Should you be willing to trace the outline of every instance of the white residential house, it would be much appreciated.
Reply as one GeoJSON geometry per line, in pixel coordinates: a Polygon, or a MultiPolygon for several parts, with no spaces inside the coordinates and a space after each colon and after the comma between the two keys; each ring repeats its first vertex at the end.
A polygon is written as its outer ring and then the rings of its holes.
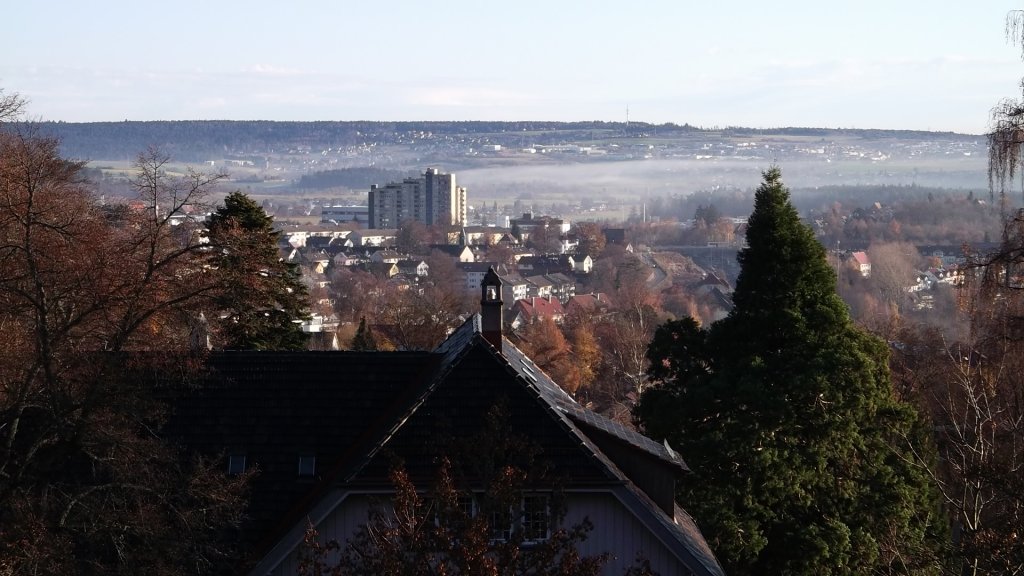
{"type": "Polygon", "coordinates": [[[464,263],[475,262],[476,257],[471,247],[463,245],[447,244],[436,244],[430,246],[431,252],[438,251],[450,256],[458,262],[464,263]]]}
{"type": "Polygon", "coordinates": [[[528,296],[530,283],[517,274],[507,274],[503,275],[499,275],[502,285],[502,299],[507,309],[511,309],[515,302],[519,300],[525,300],[528,296]]]}
{"type": "Polygon", "coordinates": [[[593,259],[588,255],[578,256],[580,255],[568,256],[574,272],[586,274],[590,273],[593,267],[593,259]]]}
{"type": "Polygon", "coordinates": [[[343,252],[335,255],[333,259],[334,266],[352,266],[360,263],[366,261],[365,257],[344,253],[343,252]]]}
{"type": "Polygon", "coordinates": [[[429,266],[425,261],[418,259],[403,259],[396,263],[399,269],[400,273],[421,278],[427,277],[429,274],[429,266]]]}
{"type": "Polygon", "coordinates": [[[402,254],[393,250],[380,250],[374,252],[370,255],[370,259],[372,262],[396,264],[397,263],[406,257],[402,254]]]}
{"type": "Polygon", "coordinates": [[[864,277],[869,277],[871,273],[871,262],[865,251],[856,251],[850,254],[850,260],[854,268],[864,277]]]}
{"type": "Polygon", "coordinates": [[[326,316],[318,314],[312,314],[308,319],[303,321],[301,328],[304,333],[309,333],[332,332],[336,331],[339,325],[338,318],[333,314],[326,316]]]}
{"type": "Polygon", "coordinates": [[[397,235],[397,229],[369,229],[365,230],[360,230],[352,232],[349,236],[354,246],[382,246],[389,245],[394,243],[397,235]]]}

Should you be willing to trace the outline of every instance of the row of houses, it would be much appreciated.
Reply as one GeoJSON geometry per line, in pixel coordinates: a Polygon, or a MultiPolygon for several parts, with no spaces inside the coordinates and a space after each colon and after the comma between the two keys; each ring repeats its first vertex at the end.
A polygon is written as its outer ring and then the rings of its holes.
{"type": "Polygon", "coordinates": [[[958,286],[962,285],[964,278],[964,270],[961,268],[954,267],[952,268],[931,268],[927,270],[915,272],[914,283],[904,289],[910,293],[936,289],[941,285],[958,286]]]}
{"type": "Polygon", "coordinates": [[[585,317],[592,318],[610,313],[614,308],[613,303],[605,293],[591,293],[571,296],[564,304],[558,298],[533,296],[515,301],[512,306],[508,320],[509,327],[515,330],[527,325],[546,320],[550,320],[557,324],[563,323],[567,317],[581,318],[585,317]]]}
{"type": "MultiPolygon", "coordinates": [[[[430,251],[443,253],[454,260],[457,269],[462,275],[461,287],[468,292],[475,291],[487,270],[492,266],[500,270],[506,289],[505,299],[509,302],[530,296],[549,297],[553,296],[566,302],[574,293],[577,274],[587,274],[592,268],[594,261],[588,256],[582,258],[569,256],[543,257],[523,257],[517,272],[509,266],[486,260],[476,261],[479,255],[467,247],[445,246],[434,246],[430,251]],[[544,264],[540,265],[531,264],[535,260],[544,264]]],[[[403,279],[413,283],[430,276],[429,257],[404,254],[391,249],[361,250],[351,248],[337,251],[326,250],[300,249],[293,248],[287,251],[287,260],[302,264],[313,277],[322,277],[321,281],[325,282],[330,270],[341,268],[359,269],[369,272],[382,279],[403,279]]]]}
{"type": "Polygon", "coordinates": [[[589,255],[563,254],[537,254],[519,244],[517,239],[501,229],[481,227],[481,231],[464,228],[448,243],[425,246],[422,254],[403,254],[396,249],[397,230],[347,230],[320,227],[310,229],[285,231],[282,247],[289,261],[301,263],[314,274],[327,274],[332,267],[360,267],[388,279],[403,275],[414,279],[429,276],[429,255],[440,253],[452,258],[464,276],[464,285],[468,291],[475,290],[488,265],[502,266],[488,259],[489,249],[498,245],[511,248],[504,254],[515,262],[515,267],[529,282],[506,270],[504,274],[509,286],[509,297],[546,296],[553,293],[565,302],[572,294],[565,286],[574,284],[573,276],[591,273],[594,261],[589,255]],[[480,234],[491,234],[486,239],[480,234]]]}
{"type": "MultiPolygon", "coordinates": [[[[557,240],[559,253],[570,253],[578,244],[570,232],[572,226],[568,220],[547,216],[536,216],[530,211],[518,218],[509,218],[507,226],[482,226],[458,225],[450,231],[447,239],[448,243],[472,246],[493,246],[497,245],[520,246],[540,234],[551,239],[552,243],[557,240]]],[[[339,237],[348,241],[351,246],[393,246],[399,233],[398,228],[360,228],[358,219],[337,219],[336,211],[354,207],[324,207],[321,225],[315,229],[288,231],[289,238],[301,245],[307,238],[328,236],[339,237]]]]}
{"type": "MultiPolygon", "coordinates": [[[[289,261],[300,264],[311,287],[315,289],[315,312],[302,328],[309,333],[330,332],[338,328],[338,319],[332,316],[333,302],[330,295],[331,274],[340,269],[359,270],[367,272],[398,290],[419,289],[422,282],[431,281],[430,263],[443,256],[451,259],[457,272],[452,289],[471,294],[478,290],[483,277],[493,268],[500,276],[502,283],[501,298],[511,318],[519,318],[517,324],[534,321],[539,315],[531,313],[530,306],[522,304],[514,311],[517,303],[539,299],[555,302],[558,307],[569,305],[576,295],[578,279],[592,271],[594,262],[590,255],[560,254],[538,255],[527,249],[517,248],[510,253],[516,265],[506,265],[488,259],[488,249],[496,245],[438,244],[425,247],[423,255],[406,254],[395,249],[393,232],[388,230],[349,231],[327,228],[314,228],[303,230],[287,231],[282,238],[282,251],[289,261]]],[[[555,320],[561,320],[562,311],[554,314],[555,320]]]]}

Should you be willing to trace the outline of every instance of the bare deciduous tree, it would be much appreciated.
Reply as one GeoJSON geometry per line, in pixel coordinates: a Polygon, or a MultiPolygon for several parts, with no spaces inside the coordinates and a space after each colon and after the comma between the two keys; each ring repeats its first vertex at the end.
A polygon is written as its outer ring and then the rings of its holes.
{"type": "Polygon", "coordinates": [[[886,304],[897,312],[901,311],[908,296],[908,289],[916,283],[916,272],[921,259],[916,247],[911,244],[902,242],[881,242],[871,244],[867,251],[871,264],[871,274],[868,282],[875,286],[877,294],[881,296],[886,304]]]}
{"type": "Polygon", "coordinates": [[[24,109],[25,105],[25,101],[16,93],[4,95],[4,90],[0,87],[0,123],[13,120],[19,117],[24,109]]]}
{"type": "MultiPolygon", "coordinates": [[[[1000,101],[991,111],[991,129],[989,133],[989,177],[990,187],[998,190],[1003,206],[1006,206],[1006,194],[1020,170],[1022,157],[1021,152],[1024,145],[1024,101],[1016,98],[1007,98],[1000,101]]],[[[1006,20],[1005,32],[1007,40],[1020,46],[1024,58],[1024,10],[1009,11],[1006,20]]]]}
{"type": "MultiPolygon", "coordinates": [[[[156,390],[194,375],[197,359],[187,354],[187,309],[210,285],[203,281],[203,254],[181,227],[171,227],[166,213],[156,210],[98,205],[81,175],[82,164],[62,159],[55,141],[16,134],[0,134],[0,323],[4,336],[4,354],[0,356],[0,573],[201,573],[231,556],[216,540],[223,529],[239,519],[243,481],[224,478],[215,462],[186,459],[158,436],[165,412],[156,390]],[[161,355],[122,354],[127,350],[161,350],[161,355]]],[[[206,189],[199,180],[185,195],[193,198],[206,189]]]]}
{"type": "Polygon", "coordinates": [[[902,344],[894,353],[894,372],[904,393],[918,398],[932,419],[940,465],[933,468],[930,454],[919,454],[921,468],[931,471],[952,518],[955,551],[963,574],[1024,574],[1024,550],[1019,539],[1024,530],[1024,381],[1020,338],[1014,336],[1013,319],[1021,314],[1019,294],[1010,293],[991,300],[974,285],[970,296],[964,295],[964,311],[960,321],[970,326],[964,338],[951,344],[934,332],[910,328],[898,336],[902,344]]]}

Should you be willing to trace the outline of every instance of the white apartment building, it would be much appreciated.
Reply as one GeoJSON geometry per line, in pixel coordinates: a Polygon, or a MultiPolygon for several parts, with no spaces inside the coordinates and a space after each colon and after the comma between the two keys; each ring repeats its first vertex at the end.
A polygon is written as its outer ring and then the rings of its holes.
{"type": "Polygon", "coordinates": [[[466,224],[467,212],[466,189],[456,185],[455,175],[442,173],[433,168],[428,168],[420,178],[407,178],[401,182],[394,182],[381,187],[372,185],[368,195],[369,228],[397,228],[402,221],[415,220],[430,226],[436,224],[462,226],[466,224]]]}

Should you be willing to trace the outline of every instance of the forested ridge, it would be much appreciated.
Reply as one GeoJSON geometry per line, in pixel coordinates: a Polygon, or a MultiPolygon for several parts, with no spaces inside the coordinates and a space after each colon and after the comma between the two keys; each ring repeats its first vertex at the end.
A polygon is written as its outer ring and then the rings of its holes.
{"type": "Polygon", "coordinates": [[[35,124],[42,133],[60,139],[62,154],[76,158],[109,159],[129,158],[149,146],[158,146],[180,161],[204,161],[212,155],[283,152],[293,147],[304,146],[322,149],[369,144],[408,143],[410,138],[438,140],[468,138],[484,138],[497,144],[517,145],[526,137],[531,144],[557,144],[573,141],[616,138],[715,138],[771,135],[902,139],[908,141],[941,139],[972,140],[978,136],[903,130],[879,130],[788,127],[773,129],[757,129],[738,127],[716,128],[700,128],[688,125],[592,121],[588,122],[557,122],[535,121],[505,122],[475,121],[321,121],[307,122],[258,120],[244,121],[212,120],[166,121],[125,121],[118,122],[40,122],[35,124]]]}

